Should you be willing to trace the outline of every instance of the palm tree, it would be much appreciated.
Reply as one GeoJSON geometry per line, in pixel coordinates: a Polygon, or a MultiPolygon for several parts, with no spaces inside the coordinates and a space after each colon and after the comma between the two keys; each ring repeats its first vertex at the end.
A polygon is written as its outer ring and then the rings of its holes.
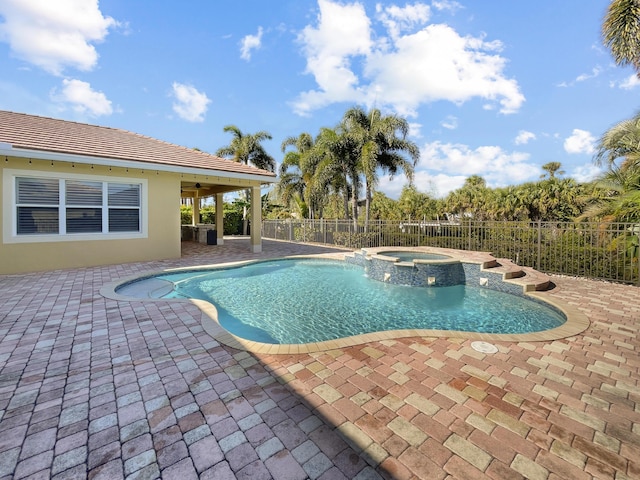
{"type": "Polygon", "coordinates": [[[631,65],[640,75],[640,0],[612,0],[609,6],[603,22],[602,29],[603,40],[605,45],[611,52],[616,63],[621,66],[631,65]]]}
{"type": "Polygon", "coordinates": [[[486,185],[485,179],[478,175],[472,175],[465,180],[462,187],[451,192],[445,200],[445,206],[450,213],[473,217],[476,220],[484,220],[491,218],[492,214],[487,208],[492,201],[494,194],[486,185]]]}
{"type": "Polygon", "coordinates": [[[519,186],[509,186],[496,189],[495,194],[495,199],[496,205],[494,215],[495,219],[498,220],[515,221],[528,219],[528,215],[529,211],[527,205],[523,201],[522,188],[519,186]]]}
{"type": "Polygon", "coordinates": [[[281,149],[283,153],[286,152],[280,167],[280,180],[277,186],[277,190],[283,202],[290,205],[294,201],[298,206],[303,218],[313,218],[315,211],[312,192],[312,186],[314,170],[313,162],[309,162],[310,154],[314,145],[314,141],[311,135],[307,133],[303,133],[296,137],[288,137],[282,142],[281,149]],[[289,146],[295,147],[295,150],[286,151],[289,146]]]}
{"type": "Polygon", "coordinates": [[[631,165],[640,165],[640,113],[637,113],[633,118],[621,121],[605,132],[598,141],[594,158],[594,162],[599,166],[605,165],[611,168],[620,158],[624,164],[631,165]]]}
{"type": "Polygon", "coordinates": [[[357,223],[357,207],[358,193],[361,187],[357,163],[346,137],[340,128],[332,129],[323,127],[318,135],[313,149],[310,155],[315,166],[315,171],[313,187],[315,196],[325,196],[331,191],[342,195],[344,206],[344,218],[349,218],[349,200],[351,198],[354,223],[357,223]]]}
{"type": "Polygon", "coordinates": [[[606,223],[611,222],[636,222],[640,220],[640,165],[624,164],[619,167],[614,165],[597,179],[595,183],[595,192],[589,197],[590,205],[577,220],[597,219],[606,223]]]}
{"type": "MultiPolygon", "coordinates": [[[[232,159],[234,161],[247,165],[252,165],[258,168],[273,172],[275,167],[275,160],[264,149],[261,142],[272,138],[268,132],[264,131],[260,131],[254,134],[245,134],[236,125],[226,125],[223,130],[232,134],[233,137],[229,145],[220,148],[216,151],[216,155],[232,159]]],[[[247,235],[247,207],[243,207],[243,234],[247,235]]],[[[250,199],[250,190],[245,190],[245,197],[247,201],[251,200],[260,201],[260,199],[250,199]]]]}
{"type": "Polygon", "coordinates": [[[548,162],[541,167],[547,174],[543,174],[540,178],[545,178],[548,173],[549,178],[555,178],[556,173],[562,176],[565,172],[561,169],[562,166],[560,162],[548,162]]]}
{"type": "Polygon", "coordinates": [[[254,134],[245,134],[236,125],[226,125],[223,130],[232,134],[233,138],[229,145],[222,147],[217,150],[216,155],[223,157],[229,157],[234,161],[247,165],[251,164],[255,167],[273,172],[275,167],[275,161],[264,149],[260,142],[267,140],[271,140],[272,136],[267,131],[260,131],[254,134]]]}
{"type": "MultiPolygon", "coordinates": [[[[402,190],[399,198],[397,202],[397,208],[401,213],[401,219],[406,220],[419,220],[435,218],[437,214],[437,206],[438,202],[427,194],[421,192],[413,185],[405,185],[402,190]]],[[[375,196],[379,192],[374,192],[375,196]]]]}
{"type": "Polygon", "coordinates": [[[415,143],[406,139],[409,130],[409,126],[406,120],[395,115],[389,115],[383,116],[379,110],[374,108],[369,113],[360,107],[354,107],[346,111],[340,126],[344,131],[352,153],[358,161],[358,167],[364,177],[365,191],[365,230],[369,222],[372,193],[378,181],[378,170],[381,169],[393,176],[401,169],[411,184],[413,179],[413,170],[419,158],[419,149],[415,143]],[[407,160],[403,154],[408,154],[411,160],[407,160]]]}

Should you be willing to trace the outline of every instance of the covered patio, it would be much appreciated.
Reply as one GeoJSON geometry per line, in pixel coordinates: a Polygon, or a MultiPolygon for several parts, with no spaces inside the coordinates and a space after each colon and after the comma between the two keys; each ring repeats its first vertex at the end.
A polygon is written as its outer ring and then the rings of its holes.
{"type": "Polygon", "coordinates": [[[262,221],[261,196],[261,184],[257,182],[248,183],[243,189],[223,181],[218,177],[205,176],[201,179],[198,175],[191,180],[182,179],[180,191],[182,201],[187,200],[191,204],[193,209],[191,225],[182,225],[182,240],[192,240],[202,244],[224,245],[224,194],[241,190],[249,192],[250,205],[247,217],[250,227],[250,251],[257,254],[262,251],[261,225],[262,221]],[[201,200],[213,199],[215,206],[215,222],[211,224],[204,224],[199,221],[201,200]],[[210,232],[214,232],[216,241],[212,241],[210,232]],[[185,234],[190,227],[191,231],[187,236],[185,234]]]}

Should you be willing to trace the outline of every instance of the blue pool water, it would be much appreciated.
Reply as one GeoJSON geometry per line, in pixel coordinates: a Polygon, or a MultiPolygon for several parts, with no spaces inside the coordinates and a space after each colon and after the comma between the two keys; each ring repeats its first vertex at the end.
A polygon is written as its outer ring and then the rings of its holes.
{"type": "Polygon", "coordinates": [[[483,288],[460,285],[449,287],[411,287],[379,282],[365,277],[363,268],[337,261],[298,259],[260,262],[244,266],[206,271],[168,274],[157,277],[174,282],[176,288],[164,298],[184,297],[206,300],[217,306],[220,324],[233,334],[254,341],[277,344],[299,344],[329,340],[370,332],[404,329],[431,329],[496,333],[526,333],[550,329],[565,323],[564,315],[547,305],[528,299],[483,288]]]}

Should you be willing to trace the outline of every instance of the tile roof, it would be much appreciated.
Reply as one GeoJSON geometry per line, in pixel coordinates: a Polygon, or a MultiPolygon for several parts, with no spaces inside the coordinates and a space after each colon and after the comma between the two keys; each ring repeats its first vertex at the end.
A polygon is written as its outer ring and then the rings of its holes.
{"type": "Polygon", "coordinates": [[[275,174],[267,171],[222,158],[214,155],[120,129],[86,124],[69,121],[0,110],[0,142],[11,144],[15,148],[84,156],[140,162],[162,165],[201,169],[252,175],[264,176],[266,181],[272,181],[275,174]]]}

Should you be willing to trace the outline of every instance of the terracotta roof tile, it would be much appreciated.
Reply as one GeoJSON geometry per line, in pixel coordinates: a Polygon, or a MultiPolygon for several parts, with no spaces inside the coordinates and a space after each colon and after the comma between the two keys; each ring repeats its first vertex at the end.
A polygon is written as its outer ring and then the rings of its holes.
{"type": "Polygon", "coordinates": [[[0,142],[11,144],[15,148],[19,148],[67,154],[185,167],[253,175],[262,175],[266,177],[276,177],[273,173],[212,155],[204,152],[173,144],[124,130],[109,127],[105,127],[0,110],[0,142]]]}

